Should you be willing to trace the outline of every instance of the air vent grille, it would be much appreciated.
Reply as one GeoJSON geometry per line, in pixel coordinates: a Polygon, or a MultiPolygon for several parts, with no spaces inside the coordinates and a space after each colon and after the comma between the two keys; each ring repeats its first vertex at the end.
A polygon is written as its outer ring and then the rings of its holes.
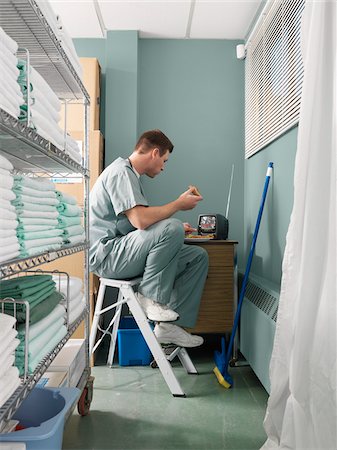
{"type": "Polygon", "coordinates": [[[246,288],[245,297],[274,321],[275,322],[277,321],[278,297],[253,283],[252,281],[248,281],[246,288]]]}

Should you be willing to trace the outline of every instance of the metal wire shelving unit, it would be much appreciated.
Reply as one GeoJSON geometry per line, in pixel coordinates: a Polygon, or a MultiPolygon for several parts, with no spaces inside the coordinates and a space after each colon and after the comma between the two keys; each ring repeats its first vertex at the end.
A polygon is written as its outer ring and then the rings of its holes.
{"type": "Polygon", "coordinates": [[[86,241],[77,245],[63,246],[59,249],[42,253],[31,257],[7,261],[0,264],[0,279],[11,276],[74,253],[84,251],[84,292],[87,308],[71,327],[64,338],[58,344],[41,362],[34,372],[26,380],[22,380],[21,385],[0,409],[0,431],[35,385],[59,352],[83,320],[85,324],[86,350],[86,361],[85,368],[77,387],[82,390],[81,401],[84,416],[89,409],[92,395],[93,379],[90,375],[89,356],[89,313],[88,238],[89,234],[88,219],[89,172],[88,167],[88,109],[90,98],[82,82],[61,43],[35,0],[0,0],[0,25],[9,36],[17,42],[19,46],[29,51],[31,64],[42,76],[60,99],[82,101],[84,109],[84,117],[85,123],[83,164],[79,164],[62,150],[56,147],[22,122],[0,109],[0,150],[19,172],[33,176],[53,178],[58,177],[77,176],[83,180],[84,190],[84,224],[86,241]]]}

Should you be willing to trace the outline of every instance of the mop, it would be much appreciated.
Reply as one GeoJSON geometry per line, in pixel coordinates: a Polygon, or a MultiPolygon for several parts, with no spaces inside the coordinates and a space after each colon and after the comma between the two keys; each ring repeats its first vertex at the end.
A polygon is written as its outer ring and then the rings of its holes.
{"type": "Polygon", "coordinates": [[[250,270],[260,224],[269,183],[274,163],[270,162],[267,169],[266,177],[261,202],[251,246],[244,277],[241,289],[236,313],[227,351],[226,353],[225,337],[222,337],[221,342],[221,352],[216,350],[214,353],[214,358],[216,366],[213,370],[220,384],[221,385],[226,388],[230,388],[233,384],[233,380],[228,371],[228,367],[230,359],[231,358],[234,339],[238,325],[242,305],[248,280],[250,270]]]}

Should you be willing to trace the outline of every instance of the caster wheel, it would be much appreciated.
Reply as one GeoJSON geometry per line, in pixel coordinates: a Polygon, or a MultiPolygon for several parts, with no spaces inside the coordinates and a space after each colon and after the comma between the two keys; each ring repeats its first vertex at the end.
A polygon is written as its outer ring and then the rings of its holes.
{"type": "Polygon", "coordinates": [[[229,366],[231,367],[235,367],[236,365],[237,360],[236,358],[232,358],[229,362],[229,366]]]}
{"type": "Polygon", "coordinates": [[[93,382],[94,378],[93,377],[89,377],[89,378],[86,385],[83,390],[81,395],[78,401],[77,408],[78,412],[81,416],[85,416],[88,415],[90,408],[93,396],[93,382]]]}
{"type": "Polygon", "coordinates": [[[158,368],[158,366],[155,360],[154,360],[150,363],[150,367],[154,369],[157,368],[158,368]]]}

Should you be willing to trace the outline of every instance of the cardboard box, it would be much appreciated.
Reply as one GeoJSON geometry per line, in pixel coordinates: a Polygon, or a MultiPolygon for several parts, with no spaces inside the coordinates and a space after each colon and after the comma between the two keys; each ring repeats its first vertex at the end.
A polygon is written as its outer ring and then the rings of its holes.
{"type": "Polygon", "coordinates": [[[67,371],[60,372],[56,372],[46,371],[42,376],[36,386],[39,387],[67,387],[68,385],[68,375],[67,371]]]}
{"type": "MultiPolygon", "coordinates": [[[[89,118],[89,130],[99,130],[100,128],[99,124],[100,116],[100,81],[101,71],[99,63],[96,58],[80,58],[80,62],[83,69],[83,83],[90,97],[89,118]]],[[[84,107],[83,103],[73,101],[67,103],[66,107],[62,104],[60,125],[63,130],[65,127],[65,119],[67,132],[75,130],[78,131],[84,130],[84,107]]]]}
{"type": "Polygon", "coordinates": [[[50,366],[50,371],[57,372],[67,372],[67,387],[76,387],[80,379],[85,368],[85,355],[86,349],[85,340],[81,339],[69,339],[53,361],[50,366]]]}

